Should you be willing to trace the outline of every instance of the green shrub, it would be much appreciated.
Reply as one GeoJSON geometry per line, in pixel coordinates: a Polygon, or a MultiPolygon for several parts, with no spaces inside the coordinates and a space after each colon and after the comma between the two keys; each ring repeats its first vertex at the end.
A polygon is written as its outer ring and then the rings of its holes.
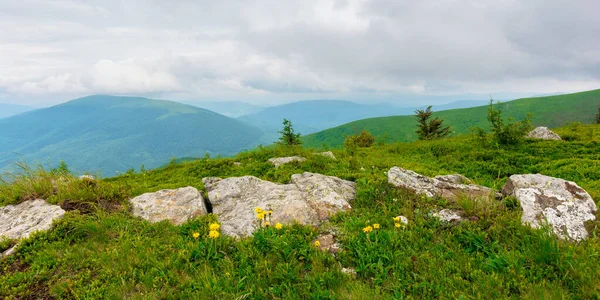
{"type": "Polygon", "coordinates": [[[531,121],[532,115],[528,114],[523,120],[516,121],[511,117],[507,118],[506,123],[502,116],[502,107],[499,102],[496,109],[495,107],[494,109],[493,100],[490,100],[490,106],[488,110],[488,120],[491,125],[494,141],[501,145],[515,145],[521,143],[524,139],[525,136],[531,128],[531,121]]]}
{"type": "Polygon", "coordinates": [[[360,147],[370,147],[375,143],[375,139],[368,130],[363,130],[360,134],[356,135],[351,135],[345,138],[344,144],[345,148],[360,147]]]}

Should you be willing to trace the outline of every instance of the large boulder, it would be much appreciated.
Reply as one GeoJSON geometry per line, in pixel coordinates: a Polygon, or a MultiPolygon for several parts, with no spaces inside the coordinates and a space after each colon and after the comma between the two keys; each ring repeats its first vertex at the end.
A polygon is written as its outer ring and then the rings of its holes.
{"type": "Polygon", "coordinates": [[[561,137],[557,134],[551,131],[551,130],[546,127],[537,127],[526,135],[527,138],[537,139],[552,140],[561,140],[561,137]]]}
{"type": "Polygon", "coordinates": [[[38,199],[26,201],[16,205],[9,205],[0,208],[0,238],[4,237],[11,239],[17,239],[26,238],[32,233],[36,231],[42,231],[50,229],[53,221],[62,218],[65,212],[60,206],[48,204],[45,200],[38,199]]]}
{"type": "Polygon", "coordinates": [[[130,200],[133,207],[133,215],[140,217],[154,223],[159,221],[168,220],[175,225],[179,225],[189,219],[200,215],[204,215],[208,213],[204,198],[198,190],[192,187],[186,187],[173,190],[163,190],[152,193],[146,193],[130,200]]]}
{"type": "Polygon", "coordinates": [[[337,178],[308,172],[306,173],[293,175],[290,184],[278,184],[262,180],[253,176],[234,177],[223,179],[211,177],[203,179],[214,213],[218,215],[223,233],[235,237],[242,237],[251,235],[256,229],[258,225],[255,213],[255,208],[260,207],[267,210],[273,210],[271,221],[273,225],[278,222],[288,224],[295,222],[302,224],[317,225],[328,219],[331,214],[352,208],[349,203],[355,196],[354,183],[337,178]]]}
{"type": "Polygon", "coordinates": [[[337,213],[339,211],[344,211],[351,208],[349,201],[355,198],[355,183],[332,176],[326,176],[319,174],[304,172],[306,173],[292,175],[291,179],[291,183],[295,185],[299,190],[303,192],[303,196],[306,200],[313,208],[318,215],[320,220],[326,219],[330,215],[337,213]]]}
{"type": "Polygon", "coordinates": [[[399,167],[393,167],[388,172],[388,182],[397,187],[408,189],[420,195],[424,195],[428,197],[438,196],[454,202],[461,197],[467,197],[473,199],[496,198],[497,194],[490,188],[483,186],[472,184],[470,180],[463,176],[458,174],[447,175],[439,176],[432,178],[419,174],[411,170],[407,170],[399,167]]]}
{"type": "Polygon", "coordinates": [[[275,166],[276,168],[284,164],[290,163],[293,162],[302,162],[306,160],[306,158],[296,156],[292,156],[290,157],[286,157],[272,158],[267,161],[269,162],[275,166]]]}
{"type": "Polygon", "coordinates": [[[577,241],[587,238],[588,234],[585,228],[584,222],[595,219],[597,208],[593,199],[586,191],[573,182],[538,174],[527,174],[523,175],[511,175],[502,189],[502,194],[508,196],[514,196],[520,203],[523,213],[521,222],[537,228],[547,223],[559,237],[577,241]]]}

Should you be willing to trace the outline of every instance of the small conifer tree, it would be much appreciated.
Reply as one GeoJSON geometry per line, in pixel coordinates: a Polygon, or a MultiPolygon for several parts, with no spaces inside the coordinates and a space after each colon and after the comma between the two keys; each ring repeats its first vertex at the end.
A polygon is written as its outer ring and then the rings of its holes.
{"type": "Polygon", "coordinates": [[[438,117],[431,119],[433,113],[431,110],[432,106],[428,106],[426,110],[415,110],[415,116],[417,119],[418,125],[418,129],[416,132],[419,136],[419,140],[430,140],[442,138],[447,136],[450,132],[450,126],[443,127],[443,121],[438,117]]]}
{"type": "Polygon", "coordinates": [[[505,145],[515,145],[520,143],[524,138],[524,137],[531,128],[531,124],[532,114],[530,113],[520,121],[516,121],[510,117],[506,118],[507,123],[502,116],[502,107],[499,102],[495,109],[491,98],[488,112],[488,120],[490,123],[494,138],[498,144],[505,145]]]}
{"type": "Polygon", "coordinates": [[[596,115],[596,124],[600,124],[600,103],[598,106],[598,111],[596,115]]]}
{"type": "Polygon", "coordinates": [[[280,140],[279,144],[286,145],[299,145],[303,143],[300,139],[301,134],[299,133],[295,133],[292,124],[290,120],[284,118],[283,123],[283,129],[277,133],[280,133],[279,141],[280,140]]]}

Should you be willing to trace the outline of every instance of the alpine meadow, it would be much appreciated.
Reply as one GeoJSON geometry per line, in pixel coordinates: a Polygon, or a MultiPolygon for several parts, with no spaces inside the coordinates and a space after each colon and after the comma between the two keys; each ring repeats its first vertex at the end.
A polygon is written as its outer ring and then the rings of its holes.
{"type": "Polygon", "coordinates": [[[342,300],[433,299],[600,299],[600,17],[600,0],[418,1],[344,0],[266,1],[173,1],[29,0],[0,2],[0,295],[0,299],[195,299],[204,300],[337,299],[342,300]]]}

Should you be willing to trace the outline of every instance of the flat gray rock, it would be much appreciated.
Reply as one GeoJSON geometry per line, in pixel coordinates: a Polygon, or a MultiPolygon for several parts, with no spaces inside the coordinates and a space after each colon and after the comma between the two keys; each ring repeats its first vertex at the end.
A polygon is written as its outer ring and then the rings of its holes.
{"type": "Polygon", "coordinates": [[[561,179],[538,174],[526,174],[524,175],[512,175],[502,189],[502,194],[508,196],[514,196],[520,203],[523,213],[521,220],[523,224],[528,224],[534,228],[538,228],[545,224],[549,224],[557,236],[575,241],[586,239],[588,235],[584,222],[594,220],[597,209],[595,202],[589,194],[575,183],[561,179]]]}
{"type": "Polygon", "coordinates": [[[399,167],[393,167],[388,172],[388,182],[397,187],[408,189],[420,195],[424,195],[428,197],[438,196],[448,200],[454,201],[464,196],[472,199],[481,198],[496,198],[497,194],[491,189],[487,187],[473,184],[469,179],[459,174],[445,175],[439,176],[432,178],[419,174],[411,170],[407,170],[399,167]]]}
{"type": "Polygon", "coordinates": [[[314,155],[317,155],[327,157],[331,159],[336,160],[336,158],[334,154],[330,151],[325,151],[327,152],[322,152],[314,153],[314,155]]]}
{"type": "Polygon", "coordinates": [[[433,216],[437,218],[441,221],[448,222],[458,222],[462,220],[464,220],[463,219],[460,212],[458,211],[447,209],[443,209],[439,211],[434,213],[433,212],[433,216]]]}
{"type": "Polygon", "coordinates": [[[60,206],[48,204],[45,200],[38,199],[26,201],[16,205],[8,205],[0,208],[0,237],[5,237],[11,239],[19,239],[26,238],[32,233],[36,231],[42,231],[50,229],[54,220],[62,218],[65,212],[60,206]]]}
{"type": "Polygon", "coordinates": [[[526,135],[527,138],[537,139],[552,140],[562,140],[560,136],[552,131],[546,127],[537,127],[526,135]]]}
{"type": "Polygon", "coordinates": [[[133,215],[140,217],[154,223],[159,221],[168,220],[175,225],[179,225],[194,217],[207,214],[207,210],[204,198],[198,190],[192,187],[185,187],[173,190],[163,190],[152,193],[146,193],[130,200],[133,207],[133,215]]]}
{"type": "Polygon", "coordinates": [[[293,157],[288,157],[272,158],[267,161],[269,162],[275,166],[276,168],[284,164],[290,163],[293,162],[302,162],[306,160],[306,158],[295,156],[291,156],[293,157]]]}
{"type": "Polygon", "coordinates": [[[234,177],[223,179],[211,177],[203,179],[214,213],[218,215],[219,220],[223,234],[238,237],[250,236],[258,226],[255,210],[258,207],[273,211],[271,218],[272,226],[278,222],[285,224],[296,222],[309,225],[317,225],[328,219],[331,214],[352,208],[349,203],[355,196],[354,183],[337,178],[308,172],[306,173],[293,175],[291,184],[278,184],[262,180],[253,176],[234,177]]]}

